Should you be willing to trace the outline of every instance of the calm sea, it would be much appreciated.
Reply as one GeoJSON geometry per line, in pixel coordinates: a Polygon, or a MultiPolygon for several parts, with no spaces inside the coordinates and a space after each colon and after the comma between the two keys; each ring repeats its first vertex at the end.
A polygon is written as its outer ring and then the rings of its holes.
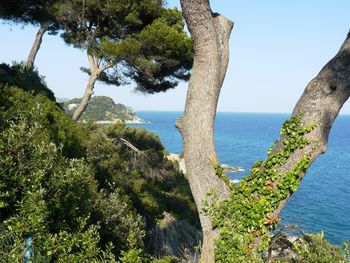
{"type": "MultiPolygon", "coordinates": [[[[292,197],[281,214],[282,222],[286,224],[298,225],[302,230],[309,233],[323,230],[327,239],[334,244],[341,244],[345,240],[350,240],[350,116],[338,116],[330,135],[328,151],[315,161],[304,178],[298,190],[292,197]]],[[[244,168],[247,171],[230,174],[231,179],[239,179],[248,174],[249,169],[255,161],[266,158],[267,150],[279,136],[279,131],[283,122],[290,116],[283,114],[227,113],[218,113],[215,128],[215,139],[217,152],[221,163],[244,168]]],[[[181,116],[181,112],[138,112],[137,115],[149,123],[134,126],[142,126],[158,134],[167,151],[177,153],[182,152],[182,143],[180,135],[174,125],[176,118],[181,116]]]]}

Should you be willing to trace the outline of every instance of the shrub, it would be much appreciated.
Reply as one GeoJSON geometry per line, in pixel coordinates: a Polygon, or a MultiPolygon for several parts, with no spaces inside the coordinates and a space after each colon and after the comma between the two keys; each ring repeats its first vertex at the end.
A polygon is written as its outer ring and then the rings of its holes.
{"type": "Polygon", "coordinates": [[[2,247],[1,257],[9,262],[21,261],[23,250],[23,240],[25,236],[33,237],[33,261],[46,261],[53,260],[59,262],[70,262],[80,260],[96,262],[106,258],[113,259],[110,249],[103,252],[98,246],[99,238],[96,225],[91,224],[87,225],[87,219],[83,220],[80,218],[88,218],[90,209],[88,208],[93,199],[96,192],[96,183],[93,178],[88,164],[81,160],[69,160],[63,157],[55,144],[51,142],[50,138],[38,121],[24,115],[19,115],[16,121],[11,120],[0,133],[0,160],[2,169],[0,173],[1,184],[0,189],[1,217],[0,228],[2,232],[0,236],[0,244],[7,244],[2,247]]]}
{"type": "Polygon", "coordinates": [[[102,245],[105,246],[111,242],[115,245],[113,250],[117,255],[122,250],[127,250],[129,246],[128,238],[130,235],[134,235],[134,242],[133,246],[136,248],[143,248],[143,239],[145,235],[144,226],[141,219],[141,216],[137,214],[128,197],[122,193],[120,189],[116,189],[113,193],[106,193],[105,191],[101,191],[99,198],[96,199],[95,204],[95,213],[96,221],[100,222],[101,227],[99,232],[102,239],[102,245]]]}
{"type": "Polygon", "coordinates": [[[87,261],[95,262],[111,257],[111,253],[127,262],[133,259],[148,260],[148,256],[144,254],[143,242],[148,229],[154,226],[165,210],[179,219],[188,219],[198,225],[198,217],[187,180],[164,156],[164,149],[157,136],[142,129],[136,129],[120,124],[108,127],[73,122],[57,104],[40,94],[33,96],[18,88],[0,85],[0,240],[1,248],[0,257],[14,262],[22,257],[24,236],[29,235],[33,237],[33,248],[35,260],[40,262],[53,260],[60,262],[83,261],[85,254],[87,261]],[[138,147],[146,158],[138,158],[119,138],[125,138],[138,147]],[[131,236],[134,242],[130,245],[131,236]],[[111,241],[115,246],[110,246],[111,241]]]}
{"type": "Polygon", "coordinates": [[[346,258],[346,250],[342,250],[341,247],[333,245],[324,239],[324,234],[321,232],[317,234],[309,234],[305,235],[297,241],[294,245],[294,250],[298,255],[300,259],[291,262],[309,263],[313,263],[344,262],[350,262],[350,258],[346,258]]]}
{"type": "Polygon", "coordinates": [[[6,84],[9,86],[16,86],[24,90],[33,95],[41,94],[53,101],[55,101],[55,97],[53,92],[48,88],[45,82],[43,77],[39,75],[38,71],[34,68],[31,67],[25,62],[16,63],[16,62],[11,66],[4,63],[0,64],[0,84],[6,84]]]}
{"type": "MultiPolygon", "coordinates": [[[[79,158],[84,156],[84,150],[82,147],[82,142],[87,139],[88,135],[84,130],[81,125],[73,122],[72,121],[57,104],[49,100],[43,95],[32,96],[22,90],[15,87],[7,87],[0,84],[0,100],[1,104],[0,121],[0,125],[5,120],[11,120],[15,121],[19,116],[24,115],[30,120],[30,122],[35,120],[43,126],[52,141],[61,148],[63,155],[70,158],[79,158]]],[[[5,122],[1,125],[4,126],[5,122]]]]}

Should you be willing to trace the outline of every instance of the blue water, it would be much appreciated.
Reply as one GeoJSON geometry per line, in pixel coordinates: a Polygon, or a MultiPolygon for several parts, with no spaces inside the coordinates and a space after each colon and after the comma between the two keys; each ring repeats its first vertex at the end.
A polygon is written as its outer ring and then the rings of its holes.
{"type": "MultiPolygon", "coordinates": [[[[323,230],[327,239],[334,244],[341,244],[345,240],[350,240],[350,116],[338,116],[330,135],[328,151],[316,160],[308,171],[296,193],[292,197],[281,214],[282,222],[286,224],[296,224],[304,231],[310,233],[323,230]]],[[[224,113],[218,113],[215,128],[215,141],[218,154],[221,163],[244,168],[247,172],[233,173],[231,179],[239,179],[248,174],[249,169],[255,161],[266,158],[267,150],[279,136],[279,131],[284,120],[288,119],[289,115],[285,114],[224,113]]],[[[174,125],[176,118],[181,116],[181,112],[137,112],[138,116],[150,123],[140,125],[158,134],[167,151],[177,153],[182,152],[182,143],[180,135],[174,125]]]]}

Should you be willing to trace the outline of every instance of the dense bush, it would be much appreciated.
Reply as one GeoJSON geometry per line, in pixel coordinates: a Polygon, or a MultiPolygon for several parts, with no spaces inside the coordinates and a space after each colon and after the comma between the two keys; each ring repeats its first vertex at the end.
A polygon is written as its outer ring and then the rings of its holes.
{"type": "Polygon", "coordinates": [[[5,125],[3,120],[16,120],[21,114],[27,116],[32,119],[36,119],[43,127],[53,142],[60,147],[64,156],[72,158],[78,158],[83,157],[85,153],[81,146],[83,141],[88,138],[88,134],[83,129],[79,123],[74,123],[63,111],[60,106],[48,99],[44,95],[31,96],[27,93],[17,88],[10,88],[0,84],[0,94],[1,92],[0,105],[1,109],[0,116],[0,125],[5,125]]]}
{"type": "Polygon", "coordinates": [[[155,225],[158,219],[162,218],[164,211],[170,212],[177,218],[182,219],[186,218],[198,226],[198,218],[187,180],[176,169],[173,164],[163,157],[164,149],[157,136],[142,129],[133,129],[122,124],[107,127],[72,122],[59,106],[42,95],[31,95],[17,88],[0,85],[0,251],[0,257],[13,261],[22,257],[23,249],[23,239],[27,234],[33,237],[34,259],[40,261],[51,261],[66,262],[111,260],[115,257],[125,262],[134,257],[151,260],[143,251],[143,243],[147,238],[147,230],[155,225]],[[124,144],[121,138],[127,139],[144,154],[136,154],[124,144]]]}
{"type": "Polygon", "coordinates": [[[187,219],[194,225],[199,226],[197,211],[192,196],[187,179],[175,168],[174,163],[164,157],[164,148],[161,143],[159,138],[156,134],[148,132],[142,128],[136,128],[128,127],[123,124],[118,124],[105,127],[108,138],[114,142],[120,155],[124,160],[128,160],[128,170],[131,171],[129,177],[122,181],[127,183],[123,188],[129,190],[127,193],[134,201],[135,206],[141,214],[145,215],[151,225],[158,219],[163,217],[163,211],[171,212],[177,219],[187,219]],[[123,143],[120,139],[120,137],[132,143],[138,150],[142,151],[142,154],[137,154],[123,143]]]}
{"type": "Polygon", "coordinates": [[[15,63],[11,66],[4,63],[0,64],[0,84],[6,84],[10,86],[16,86],[26,91],[31,94],[41,94],[47,96],[51,100],[55,101],[55,97],[53,93],[47,86],[42,76],[40,76],[37,70],[31,67],[25,62],[21,62],[19,63],[15,63]]]}
{"type": "MultiPolygon", "coordinates": [[[[75,262],[79,261],[90,262],[107,260],[112,261],[119,257],[122,262],[151,261],[152,256],[144,252],[144,242],[148,240],[148,233],[164,216],[164,212],[170,213],[177,219],[187,219],[195,225],[199,226],[197,213],[187,180],[177,169],[173,163],[164,158],[164,148],[156,135],[140,128],[133,128],[120,124],[108,127],[97,126],[90,123],[77,123],[72,121],[55,101],[55,97],[35,68],[30,67],[24,62],[10,65],[0,63],[0,259],[7,261],[22,261],[25,237],[33,238],[33,262],[75,262]],[[125,145],[125,140],[136,146],[137,152],[125,145]]],[[[120,110],[120,106],[109,103],[120,110]]]]}
{"type": "Polygon", "coordinates": [[[177,170],[173,163],[164,157],[164,149],[160,142],[159,137],[152,133],[147,132],[144,128],[133,128],[120,123],[115,125],[107,126],[89,125],[88,129],[90,134],[89,140],[86,140],[84,146],[86,153],[87,160],[93,164],[96,172],[96,177],[101,187],[112,192],[117,188],[123,193],[128,196],[139,213],[145,217],[149,226],[153,226],[159,218],[163,218],[163,211],[171,212],[178,219],[189,219],[193,225],[199,226],[197,213],[187,179],[177,170]],[[121,138],[131,142],[141,153],[136,152],[125,145],[121,138]]]}
{"type": "Polygon", "coordinates": [[[38,120],[24,114],[19,114],[16,120],[9,120],[5,129],[0,130],[0,164],[1,168],[0,175],[1,182],[0,189],[0,211],[1,217],[0,226],[2,230],[0,235],[1,253],[0,257],[9,262],[17,261],[23,257],[23,237],[28,236],[33,237],[34,251],[33,258],[35,262],[51,260],[65,262],[69,259],[99,260],[105,258],[113,258],[111,252],[102,252],[98,246],[99,238],[96,224],[85,224],[89,217],[89,207],[94,201],[97,186],[88,164],[81,160],[70,160],[63,157],[56,145],[52,142],[38,120]]]}
{"type": "Polygon", "coordinates": [[[301,238],[296,241],[293,248],[299,257],[297,259],[291,260],[291,262],[310,263],[347,262],[350,262],[350,254],[349,243],[347,242],[344,243],[344,249],[341,249],[341,247],[333,245],[324,239],[324,235],[323,232],[316,234],[311,234],[305,235],[301,238]]]}

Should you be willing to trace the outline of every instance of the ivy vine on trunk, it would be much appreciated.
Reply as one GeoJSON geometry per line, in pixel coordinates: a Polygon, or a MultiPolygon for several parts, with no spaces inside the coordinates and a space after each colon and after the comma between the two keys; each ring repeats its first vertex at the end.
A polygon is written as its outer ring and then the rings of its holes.
{"type": "MultiPolygon", "coordinates": [[[[286,121],[281,130],[281,138],[270,148],[267,160],[257,162],[252,168],[249,176],[245,178],[237,185],[231,187],[232,192],[229,198],[222,202],[212,205],[208,205],[206,212],[213,217],[213,227],[220,229],[220,236],[216,242],[215,255],[216,262],[236,262],[240,260],[247,262],[253,262],[260,259],[259,252],[267,248],[270,240],[269,232],[279,221],[279,214],[291,196],[297,189],[307,169],[318,156],[326,151],[330,130],[341,108],[350,95],[350,33],[334,58],[329,61],[315,78],[309,83],[294,109],[290,120],[286,121]]],[[[215,194],[211,196],[216,200],[215,194]]]]}
{"type": "Polygon", "coordinates": [[[318,75],[308,84],[303,94],[294,108],[291,119],[284,124],[281,137],[271,149],[266,160],[259,162],[252,168],[251,175],[246,178],[237,186],[228,186],[227,180],[220,170],[214,146],[213,129],[218,99],[228,64],[228,40],[233,23],[219,14],[212,13],[208,0],[193,1],[182,0],[181,4],[184,16],[193,39],[194,47],[194,64],[187,95],[184,116],[176,122],[184,143],[184,156],[188,178],[197,207],[201,213],[200,217],[203,234],[201,262],[235,262],[242,260],[246,262],[259,260],[258,252],[264,249],[269,242],[269,232],[279,220],[279,213],[299,184],[307,169],[316,158],[326,150],[330,129],[342,106],[350,95],[350,37],[349,34],[336,56],[328,62],[318,75]],[[217,236],[216,230],[220,231],[214,247],[214,240],[217,236]]]}

